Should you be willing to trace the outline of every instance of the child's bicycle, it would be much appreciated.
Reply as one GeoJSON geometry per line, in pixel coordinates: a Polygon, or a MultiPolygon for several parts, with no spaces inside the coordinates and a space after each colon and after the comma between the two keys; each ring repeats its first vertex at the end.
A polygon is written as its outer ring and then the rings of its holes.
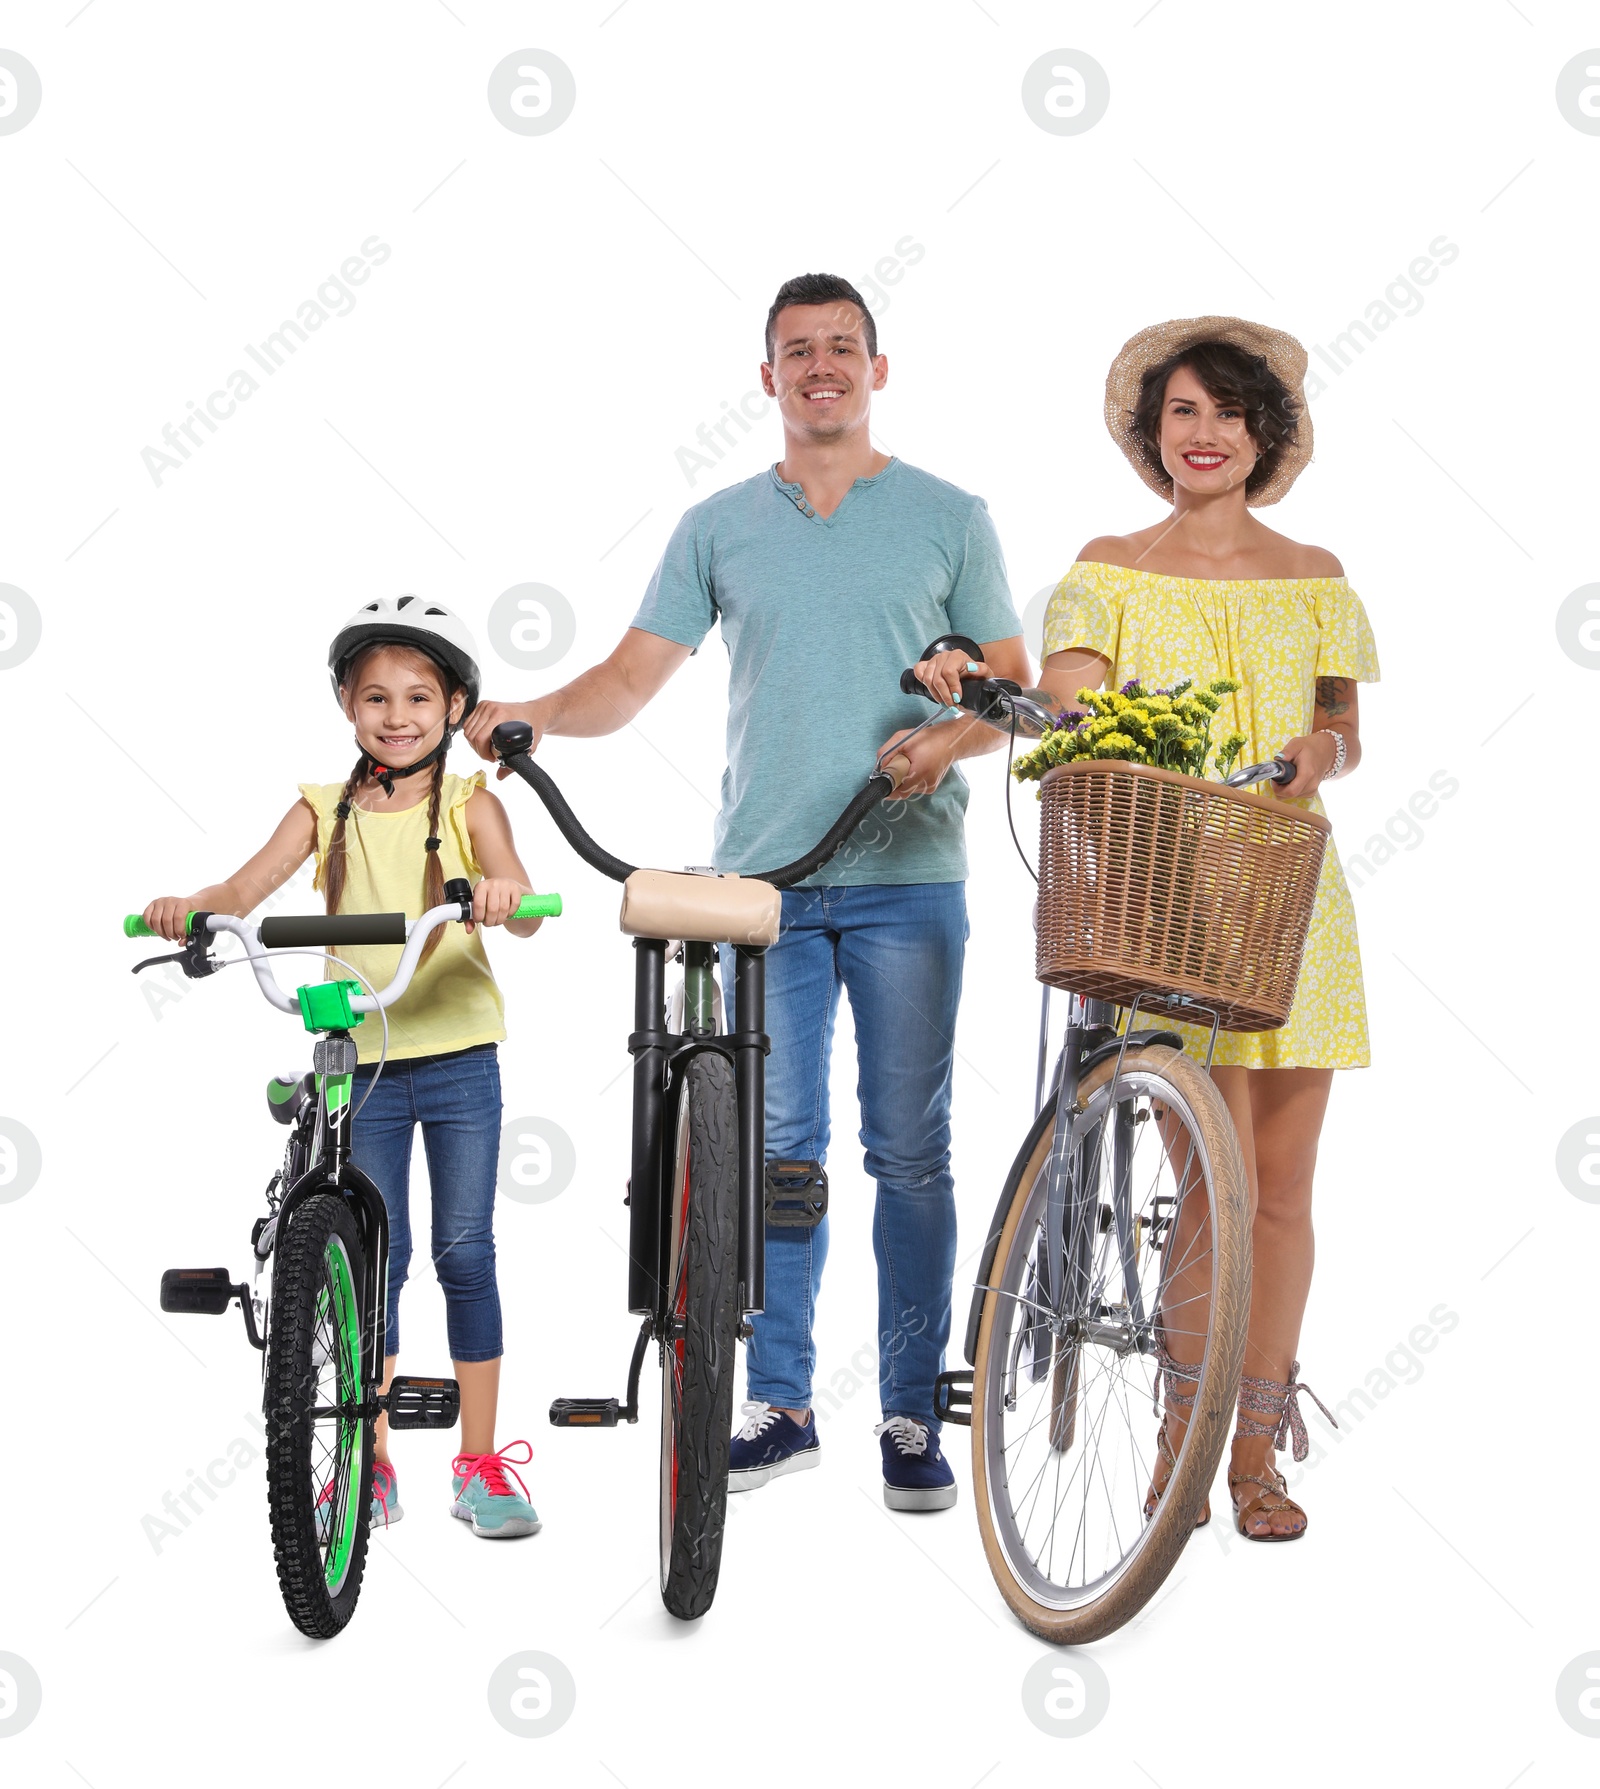
{"type": "MultiPolygon", "coordinates": [[[[350,1028],[403,997],[429,935],[441,924],[472,919],[472,887],[459,878],[445,884],[446,901],[412,922],[403,913],[272,917],[253,923],[214,913],[189,913],[184,948],[136,966],[175,961],[193,978],[248,959],[264,996],[315,1035],[312,1071],[268,1082],[269,1110],[289,1131],[283,1162],[266,1189],[267,1211],[252,1227],[253,1282],[233,1282],[226,1268],[166,1270],[161,1279],[162,1310],[220,1315],[237,1299],[250,1342],[262,1352],[270,1524],[280,1587],[291,1621],[309,1637],[331,1637],[348,1623],[358,1598],[367,1552],[376,1420],[385,1413],[393,1429],[449,1429],[459,1414],[459,1389],[454,1379],[395,1376],[387,1394],[380,1394],[384,1366],[388,1240],[386,1209],[377,1186],[350,1161],[354,1120],[351,1099],[357,1052],[350,1028]],[[323,946],[405,945],[393,979],[380,993],[357,979],[314,981],[284,993],[271,968],[277,954],[321,955],[323,946]],[[246,955],[220,961],[209,952],[213,937],[226,931],[241,939],[246,955]]],[[[512,917],[559,915],[559,895],[528,895],[512,917]]],[[[136,914],[123,920],[129,938],[155,935],[136,914]]]]}
{"type": "MultiPolygon", "coordinates": [[[[1251,1299],[1247,1177],[1230,1114],[1208,1072],[1219,1028],[1255,1030],[1282,1023],[1292,992],[1327,830],[1321,817],[1233,796],[1224,787],[1130,765],[1071,765],[1055,792],[1047,784],[1036,921],[1043,996],[1035,1116],[1005,1180],[981,1256],[964,1340],[967,1368],[944,1372],[935,1390],[938,1415],[972,1427],[974,1499],[988,1563],[1006,1601],[1030,1631],[1058,1644],[1094,1641],[1128,1622],[1162,1585],[1200,1517],[1234,1418],[1251,1299]],[[1177,1032],[1139,1028],[1140,1005],[1211,1023],[1205,1064],[1185,1055],[1177,1032]],[[1050,984],[1072,991],[1065,1034],[1046,1092],[1050,984]],[[1251,983],[1270,968],[1280,1012],[1250,1010],[1251,983]],[[1162,1420],[1164,1375],[1165,1404],[1188,1419],[1174,1455],[1162,1420]],[[1114,1001],[1128,1010],[1120,1034],[1114,1001]]],[[[961,705],[1002,732],[1037,736],[1058,721],[1054,704],[1001,679],[964,679],[961,705]]],[[[1229,776],[1231,788],[1293,780],[1294,766],[1279,758],[1229,776]]],[[[927,693],[908,671],[907,693],[927,693]]]]}
{"type": "Polygon", "coordinates": [[[737,1339],[749,1335],[748,1317],[764,1307],[764,1225],[815,1226],[827,1209],[827,1177],[818,1162],[764,1161],[765,948],[778,940],[782,889],[806,880],[832,858],[870,811],[896,788],[910,765],[898,755],[874,772],[815,849],[789,865],[755,877],[638,869],[601,849],[582,828],[548,774],[531,757],[532,729],[509,721],[494,728],[493,745],[502,762],[533,787],[570,846],[593,868],[624,885],[620,924],[636,952],[632,1144],[629,1192],[628,1311],[642,1318],[629,1366],[626,1398],[557,1398],[549,1414],[556,1427],[599,1428],[638,1420],[639,1379],[647,1345],[656,1342],[662,1373],[659,1521],[660,1589],[665,1607],[681,1620],[706,1613],[717,1587],[724,1528],[737,1339]],[[732,1028],[718,1032],[713,964],[717,944],[732,944],[737,957],[732,1028]],[[683,980],[669,1011],[664,980],[668,961],[682,961],[683,980]]]}

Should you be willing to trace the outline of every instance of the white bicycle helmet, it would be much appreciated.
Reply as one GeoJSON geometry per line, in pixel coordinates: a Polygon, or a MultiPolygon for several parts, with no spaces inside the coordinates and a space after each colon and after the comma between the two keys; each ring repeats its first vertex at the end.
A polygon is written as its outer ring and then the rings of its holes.
{"type": "Polygon", "coordinates": [[[408,594],[395,599],[379,598],[364,605],[336,635],[329,649],[328,664],[336,701],[344,675],[356,653],[371,645],[388,644],[410,646],[425,653],[463,684],[467,696],[461,720],[471,713],[479,699],[481,681],[475,642],[462,620],[442,605],[408,594]]]}

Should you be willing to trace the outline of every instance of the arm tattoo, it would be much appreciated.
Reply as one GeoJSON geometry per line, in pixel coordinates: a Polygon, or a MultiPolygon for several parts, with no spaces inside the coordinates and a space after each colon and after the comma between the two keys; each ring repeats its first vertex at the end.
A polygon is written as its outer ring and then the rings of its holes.
{"type": "Polygon", "coordinates": [[[1348,680],[1337,677],[1324,677],[1316,679],[1316,706],[1331,718],[1347,712],[1350,703],[1344,698],[1348,680]]]}

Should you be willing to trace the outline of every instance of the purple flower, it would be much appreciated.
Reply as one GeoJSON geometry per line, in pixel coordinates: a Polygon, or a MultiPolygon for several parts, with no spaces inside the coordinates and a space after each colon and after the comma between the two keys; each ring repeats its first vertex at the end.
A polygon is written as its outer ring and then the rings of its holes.
{"type": "Polygon", "coordinates": [[[1131,698],[1136,697],[1142,693],[1139,679],[1135,677],[1127,681],[1122,687],[1120,693],[1125,697],[1131,698]]]}

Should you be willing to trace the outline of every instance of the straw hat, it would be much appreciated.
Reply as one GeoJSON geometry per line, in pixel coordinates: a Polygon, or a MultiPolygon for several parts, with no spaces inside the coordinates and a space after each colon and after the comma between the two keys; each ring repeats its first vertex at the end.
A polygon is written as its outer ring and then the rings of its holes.
{"type": "Polygon", "coordinates": [[[1174,483],[1158,459],[1152,467],[1146,446],[1132,423],[1142,377],[1148,368],[1199,342],[1222,341],[1261,357],[1299,402],[1295,440],[1283,445],[1273,477],[1246,496],[1249,507],[1269,506],[1282,498],[1312,456],[1313,431],[1302,388],[1309,358],[1302,344],[1288,333],[1235,317],[1209,316],[1165,321],[1141,330],[1124,345],[1112,363],[1106,382],[1105,421],[1112,436],[1147,486],[1170,502],[1174,483]]]}

